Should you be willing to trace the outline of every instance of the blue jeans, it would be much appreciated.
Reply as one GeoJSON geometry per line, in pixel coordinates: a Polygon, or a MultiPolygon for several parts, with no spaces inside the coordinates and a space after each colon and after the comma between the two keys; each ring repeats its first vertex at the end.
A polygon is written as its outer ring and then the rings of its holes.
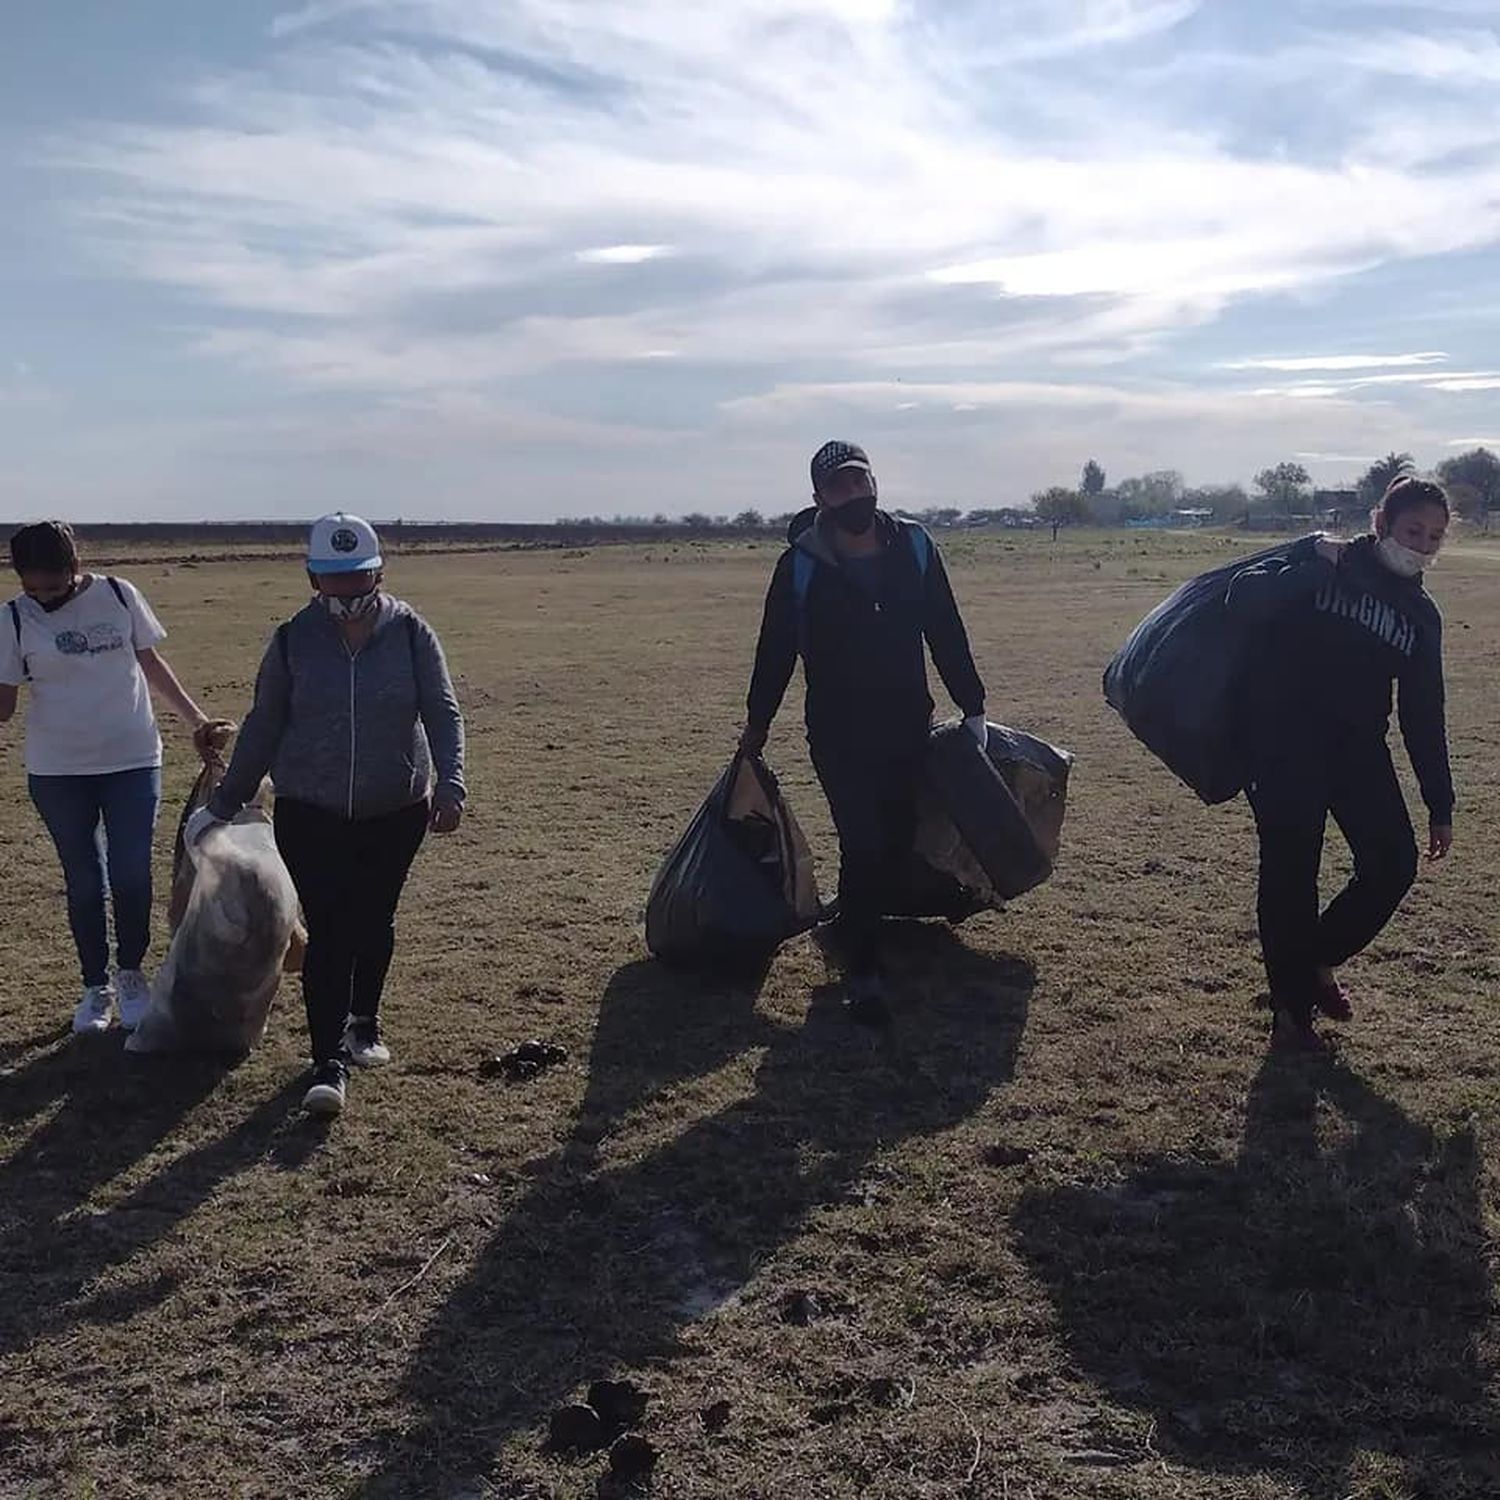
{"type": "Polygon", "coordinates": [[[121,969],[139,969],[149,946],[152,897],[152,839],[161,797],[161,774],[158,766],[93,776],[29,776],[29,792],[55,844],[64,871],[69,919],[85,986],[102,985],[108,981],[108,945],[105,902],[106,860],[115,921],[117,966],[121,969]]]}

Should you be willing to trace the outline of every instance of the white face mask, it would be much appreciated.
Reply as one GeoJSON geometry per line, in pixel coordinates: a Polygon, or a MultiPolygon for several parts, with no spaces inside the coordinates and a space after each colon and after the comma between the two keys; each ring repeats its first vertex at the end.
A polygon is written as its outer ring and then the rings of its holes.
{"type": "Polygon", "coordinates": [[[1434,561],[1434,556],[1415,551],[1398,542],[1393,536],[1387,535],[1379,540],[1376,550],[1380,559],[1389,570],[1403,578],[1416,578],[1434,561]]]}
{"type": "Polygon", "coordinates": [[[366,618],[379,608],[379,591],[378,587],[364,594],[351,597],[341,597],[320,593],[318,597],[320,602],[334,620],[345,621],[356,621],[366,618]]]}

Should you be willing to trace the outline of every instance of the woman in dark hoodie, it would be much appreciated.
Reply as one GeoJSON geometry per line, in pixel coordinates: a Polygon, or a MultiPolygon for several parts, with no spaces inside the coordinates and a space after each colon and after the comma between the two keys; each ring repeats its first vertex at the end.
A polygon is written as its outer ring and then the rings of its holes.
{"type": "Polygon", "coordinates": [[[1237,575],[1229,588],[1228,605],[1255,633],[1244,733],[1250,760],[1250,796],[1260,841],[1258,920],[1273,1009],[1273,1045],[1294,1050],[1318,1049],[1313,1013],[1348,1021],[1353,1008],[1335,970],[1380,933],[1414,880],[1418,864],[1415,835],[1386,742],[1393,684],[1398,684],[1399,724],[1429,815],[1427,857],[1441,860],[1451,849],[1454,801],[1445,724],[1440,612],[1421,581],[1443,541],[1449,521],[1448,499],[1439,485],[1406,476],[1391,484],[1374,513],[1372,534],[1349,543],[1312,538],[1237,575]],[[1318,880],[1326,820],[1332,813],[1354,856],[1354,875],[1320,914],[1318,880]]]}

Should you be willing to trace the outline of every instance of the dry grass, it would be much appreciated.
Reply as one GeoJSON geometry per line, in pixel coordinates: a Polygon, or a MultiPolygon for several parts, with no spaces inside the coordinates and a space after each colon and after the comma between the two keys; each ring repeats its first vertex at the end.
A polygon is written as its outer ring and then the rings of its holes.
{"type": "MultiPolygon", "coordinates": [[[[6,932],[0,1071],[0,1495],[587,1496],[612,1493],[602,1457],[568,1460],[543,1450],[548,1414],[598,1376],[631,1375],[652,1393],[644,1429],[661,1450],[653,1494],[702,1497],[1491,1497],[1498,1493],[1492,1245],[1498,1043],[1491,1016],[1496,978],[1495,559],[1456,548],[1436,583],[1447,614],[1461,842],[1350,974],[1363,1003],[1333,1065],[1266,1065],[1251,906],[1253,851],[1243,806],[1204,810],[1138,747],[1101,705],[1098,671],[1126,629],[1172,582],[1227,554],[1223,538],[958,539],[947,549],[997,716],[1057,740],[1079,754],[1058,876],[1003,915],[897,933],[898,1021],[883,1037],[847,1025],[814,942],[795,942],[757,980],[695,982],[645,962],[638,918],[653,866],[729,753],[772,547],[735,545],[407,558],[390,580],[442,629],[470,716],[473,810],[461,834],[425,850],[406,900],[388,1010],[396,1066],[356,1080],[347,1115],[325,1134],[298,1117],[301,1006],[285,991],[264,1049],[230,1074],[64,1038],[74,976],[53,856],[23,793],[14,734],[0,748],[6,932]],[[520,1086],[481,1076],[484,1057],[531,1034],[561,1041],[572,1061],[520,1086]],[[723,1400],[728,1421],[710,1432],[699,1412],[723,1400]]],[[[293,565],[187,565],[126,564],[173,630],[168,654],[213,710],[240,711],[264,635],[301,592],[293,565]]],[[[788,703],[770,751],[832,883],[834,846],[788,703]]],[[[169,802],[185,793],[191,766],[180,734],[169,750],[169,802]]]]}

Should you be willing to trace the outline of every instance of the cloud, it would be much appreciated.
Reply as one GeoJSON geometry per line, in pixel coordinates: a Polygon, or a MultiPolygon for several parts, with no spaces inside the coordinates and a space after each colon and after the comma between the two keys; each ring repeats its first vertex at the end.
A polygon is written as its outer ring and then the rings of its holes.
{"type": "Polygon", "coordinates": [[[1434,36],[1414,35],[1408,32],[1391,32],[1354,43],[1349,51],[1348,64],[1357,69],[1440,84],[1494,84],[1500,81],[1500,37],[1492,30],[1475,30],[1434,36]]]}
{"type": "Polygon", "coordinates": [[[1445,352],[1424,352],[1389,355],[1363,354],[1306,356],[1288,358],[1255,358],[1221,362],[1217,368],[1229,370],[1267,370],[1281,372],[1358,370],[1387,367],[1422,366],[1444,362],[1449,357],[1445,352]]]}
{"type": "Polygon", "coordinates": [[[636,265],[671,254],[670,247],[659,245],[641,245],[623,244],[581,250],[575,253],[575,258],[582,263],[604,265],[636,265]]]}
{"type": "MultiPolygon", "coordinates": [[[[1428,431],[1418,401],[1483,393],[1482,357],[1393,297],[1375,325],[1319,330],[1320,311],[1380,274],[1485,252],[1500,236],[1500,164],[1488,159],[1483,32],[1440,21],[1413,40],[1330,5],[1317,32],[1288,27],[1246,46],[1226,11],[1189,0],[946,0],[316,0],[273,22],[263,55],[177,84],[191,109],[55,131],[42,157],[73,193],[75,242],[111,274],[167,292],[184,356],[265,388],[333,401],[479,403],[601,433],[683,434],[777,410],[787,422],[811,420],[819,403],[897,385],[896,419],[914,424],[1031,408],[1099,414],[1126,452],[1151,432],[1150,468],[1175,461],[1161,424],[1207,410],[1228,424],[1229,406],[1194,407],[1163,374],[1186,339],[1193,369],[1327,377],[1257,391],[1213,389],[1204,402],[1234,401],[1260,442],[1329,412],[1363,432],[1355,407],[1428,431]],[[1336,100],[1313,143],[1264,118],[1266,85],[1316,67],[1336,100]],[[1294,347],[1398,350],[1264,357],[1265,333],[1216,334],[1243,309],[1293,301],[1305,310],[1294,347]],[[1215,80],[1210,100],[1144,84],[1166,71],[1215,80]],[[1410,96],[1385,82],[1405,54],[1414,80],[1410,96]],[[1482,65],[1448,73],[1450,51],[1465,45],[1482,65]],[[1435,109],[1428,85],[1451,96],[1452,109],[1435,109]]],[[[459,425],[456,438],[482,451],[475,427],[459,425]]]]}

